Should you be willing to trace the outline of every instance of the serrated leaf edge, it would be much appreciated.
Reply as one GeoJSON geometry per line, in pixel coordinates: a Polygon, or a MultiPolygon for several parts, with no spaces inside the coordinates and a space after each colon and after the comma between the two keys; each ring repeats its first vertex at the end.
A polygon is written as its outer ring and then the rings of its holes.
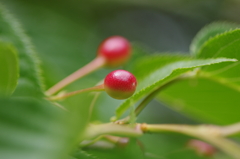
{"type": "Polygon", "coordinates": [[[234,29],[229,31],[228,31],[221,34],[219,34],[211,38],[204,43],[196,54],[196,57],[200,56],[199,55],[206,46],[213,41],[228,34],[233,34],[235,32],[240,31],[240,29],[234,29]]]}
{"type": "Polygon", "coordinates": [[[4,18],[5,22],[9,24],[9,25],[18,37],[19,39],[24,45],[26,52],[26,53],[33,62],[34,69],[36,74],[35,76],[37,81],[37,83],[42,91],[42,93],[45,89],[44,88],[42,72],[40,68],[40,61],[38,57],[36,52],[35,51],[34,47],[32,44],[30,39],[24,31],[21,25],[17,19],[12,15],[6,7],[6,6],[1,3],[0,4],[0,9],[2,12],[2,17],[4,18]]]}
{"type": "Polygon", "coordinates": [[[218,35],[223,34],[230,31],[234,30],[238,27],[240,27],[240,25],[236,23],[224,22],[218,21],[207,25],[200,30],[194,38],[191,43],[189,48],[190,50],[190,54],[194,56],[195,56],[196,51],[199,52],[200,49],[197,50],[193,47],[195,47],[194,45],[199,38],[203,36],[201,35],[204,35],[207,30],[211,30],[211,31],[217,26],[223,27],[231,25],[237,27],[235,28],[231,28],[221,33],[219,33],[216,35],[212,37],[211,37],[204,42],[200,48],[204,45],[204,43],[218,35]]]}
{"type": "MultiPolygon", "coordinates": [[[[142,92],[153,89],[151,90],[153,91],[159,88],[158,84],[163,81],[163,80],[167,78],[176,71],[184,69],[192,69],[203,66],[219,63],[224,62],[233,62],[237,61],[236,59],[218,58],[214,59],[216,60],[218,59],[219,61],[212,63],[204,64],[200,64],[193,67],[183,67],[175,69],[170,72],[169,73],[165,78],[161,79],[160,79],[154,83],[142,89],[136,93],[131,97],[126,100],[118,107],[117,108],[115,114],[116,112],[116,118],[114,119],[119,119],[127,109],[128,109],[132,106],[129,104],[136,104],[137,101],[141,98],[148,95],[145,94],[141,96],[142,92]],[[124,106],[125,105],[127,106],[124,106]]],[[[176,77],[173,78],[163,83],[164,84],[165,84],[169,81],[175,79],[176,77]]],[[[211,58],[209,59],[202,59],[205,60],[215,60],[211,58]]],[[[185,71],[188,72],[188,70],[185,71]]],[[[173,63],[169,64],[170,65],[173,63]]],[[[198,60],[200,60],[199,58],[198,60]]]]}

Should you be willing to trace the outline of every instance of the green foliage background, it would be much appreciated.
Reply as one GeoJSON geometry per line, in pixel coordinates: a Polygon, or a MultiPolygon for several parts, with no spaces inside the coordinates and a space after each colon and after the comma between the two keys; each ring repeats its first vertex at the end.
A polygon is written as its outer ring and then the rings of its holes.
{"type": "MultiPolygon", "coordinates": [[[[2,109],[0,109],[0,124],[2,129],[0,133],[0,155],[5,159],[12,158],[33,159],[76,158],[74,159],[91,158],[101,159],[120,158],[138,159],[143,158],[175,159],[180,158],[186,159],[199,158],[206,158],[185,147],[190,137],[177,134],[148,134],[138,138],[144,146],[145,157],[134,139],[127,147],[107,150],[90,149],[74,150],[80,132],[85,128],[89,115],[87,106],[94,97],[85,94],[72,98],[60,103],[75,113],[68,114],[52,104],[42,99],[44,89],[49,87],[90,61],[95,57],[98,44],[105,38],[112,35],[121,35],[129,39],[134,45],[134,55],[129,64],[119,68],[128,69],[136,74],[141,80],[141,71],[146,72],[145,76],[151,74],[140,65],[151,63],[152,72],[161,68],[156,57],[156,64],[148,55],[162,53],[169,53],[165,60],[159,56],[163,63],[176,62],[183,60],[191,60],[190,53],[198,58],[216,58],[222,56],[207,54],[215,51],[213,46],[221,40],[211,41],[207,44],[202,43],[211,35],[217,35],[208,28],[205,32],[210,34],[205,37],[200,34],[191,42],[201,28],[213,21],[224,21],[239,22],[240,2],[232,0],[205,0],[201,1],[167,0],[162,1],[146,0],[139,1],[129,0],[92,0],[88,1],[78,0],[61,1],[57,0],[42,1],[38,0],[3,0],[2,2],[16,18],[6,17],[1,20],[0,40],[12,43],[18,52],[20,75],[17,88],[11,98],[1,100],[2,109]],[[15,18],[22,24],[20,28],[15,22],[15,18]],[[66,156],[67,152],[71,152],[72,156],[66,156]],[[40,65],[41,70],[35,69],[40,65]]],[[[238,113],[239,107],[238,91],[227,87],[232,84],[239,85],[235,82],[223,85],[207,79],[198,79],[180,82],[159,94],[156,100],[152,101],[137,119],[138,122],[155,123],[167,123],[190,124],[200,123],[221,124],[228,124],[239,121],[238,113]]],[[[91,121],[108,122],[111,117],[115,115],[115,109],[124,102],[112,99],[102,92],[91,117],[91,121]]],[[[112,69],[103,68],[67,87],[66,90],[74,90],[89,87],[96,84],[106,76],[112,69]]],[[[240,73],[234,74],[239,70],[237,65],[229,70],[216,75],[214,79],[225,78],[238,78],[240,73]]],[[[233,62],[228,62],[202,68],[206,72],[211,73],[219,68],[225,68],[233,62]]],[[[222,52],[223,57],[239,59],[234,55],[236,51],[229,46],[230,56],[222,52]]],[[[237,28],[232,23],[229,27],[224,25],[216,29],[218,34],[230,28],[237,28]]],[[[228,157],[219,152],[214,158],[227,159],[228,157]]],[[[238,40],[238,36],[231,36],[230,41],[238,40]]],[[[223,38],[221,45],[227,45],[228,41],[223,38]]],[[[231,45],[236,48],[238,43],[231,45]]]]}

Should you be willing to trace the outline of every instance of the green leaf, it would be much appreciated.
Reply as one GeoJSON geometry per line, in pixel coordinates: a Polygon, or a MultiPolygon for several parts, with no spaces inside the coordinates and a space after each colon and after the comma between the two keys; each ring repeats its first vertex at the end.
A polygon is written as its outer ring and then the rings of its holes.
{"type": "Polygon", "coordinates": [[[9,96],[12,94],[16,87],[18,78],[18,63],[17,58],[16,51],[11,45],[4,43],[0,42],[0,82],[0,96],[9,96]]]}
{"type": "MultiPolygon", "coordinates": [[[[235,29],[237,30],[230,31],[219,35],[209,40],[208,42],[204,44],[200,50],[197,55],[198,58],[215,58],[219,57],[234,58],[238,60],[240,60],[240,56],[239,52],[240,46],[240,29],[235,29]]],[[[232,64],[226,63],[213,66],[205,67],[204,67],[202,71],[206,72],[210,75],[217,78],[219,77],[224,78],[228,83],[232,83],[238,85],[240,85],[240,83],[238,71],[240,68],[239,62],[232,64]]]]}
{"type": "Polygon", "coordinates": [[[156,70],[149,75],[147,76],[141,81],[139,83],[136,93],[131,97],[126,100],[117,108],[116,113],[116,118],[119,119],[128,108],[135,104],[140,100],[154,91],[180,76],[185,73],[194,69],[195,68],[218,63],[224,62],[237,61],[233,59],[219,58],[217,59],[196,60],[188,60],[175,62],[167,65],[156,70]]]}
{"type": "Polygon", "coordinates": [[[12,159],[16,158],[21,159],[60,159],[65,158],[71,146],[72,142],[71,138],[72,133],[68,131],[73,129],[69,123],[68,125],[67,118],[67,113],[53,106],[48,102],[44,100],[38,100],[34,98],[28,97],[11,97],[13,98],[0,99],[1,106],[0,109],[0,125],[1,129],[0,134],[0,154],[1,158],[8,159],[12,159]]]}
{"type": "MultiPolygon", "coordinates": [[[[47,101],[43,100],[43,91],[39,73],[38,62],[35,56],[35,53],[28,37],[24,33],[19,24],[7,10],[0,4],[0,40],[9,43],[15,46],[19,56],[20,76],[16,90],[13,94],[12,98],[0,100],[1,105],[0,110],[0,125],[1,129],[0,136],[0,154],[1,158],[8,159],[16,158],[23,159],[60,159],[65,157],[80,138],[85,126],[88,121],[86,117],[88,116],[88,105],[82,102],[81,105],[77,102],[78,108],[66,108],[70,110],[63,112],[63,110],[55,107],[47,101]],[[74,113],[69,112],[73,110],[74,113]],[[84,115],[78,115],[82,113],[84,115]]],[[[82,98],[83,100],[87,100],[87,98],[82,98]]]]}
{"type": "MultiPolygon", "coordinates": [[[[235,122],[239,122],[239,116],[235,113],[240,111],[239,106],[240,78],[239,71],[240,67],[239,62],[234,63],[221,63],[213,65],[202,67],[198,74],[198,78],[193,80],[183,81],[175,84],[174,87],[170,87],[165,90],[158,96],[159,100],[164,102],[184,113],[190,116],[205,122],[209,122],[217,124],[230,124],[235,122]]],[[[199,58],[215,58],[219,57],[234,58],[240,61],[240,56],[239,52],[240,48],[240,29],[236,29],[218,35],[208,40],[201,48],[196,56],[199,58]]]]}
{"type": "Polygon", "coordinates": [[[37,59],[31,43],[28,37],[26,36],[17,20],[5,9],[3,5],[0,4],[0,39],[9,43],[13,44],[16,48],[18,53],[20,70],[20,76],[18,81],[18,85],[13,95],[18,96],[28,96],[26,95],[36,96],[43,95],[42,86],[40,79],[38,64],[38,60],[37,59]]]}
{"type": "Polygon", "coordinates": [[[157,97],[158,100],[166,104],[173,109],[179,112],[181,112],[190,117],[201,122],[205,122],[212,124],[231,124],[239,121],[239,116],[238,112],[240,111],[239,105],[240,101],[239,96],[239,92],[226,86],[214,81],[204,78],[194,78],[196,79],[183,80],[175,83],[174,85],[170,86],[161,92],[157,97]]]}
{"type": "Polygon", "coordinates": [[[210,39],[214,37],[219,34],[226,32],[230,30],[235,29],[240,27],[238,24],[223,22],[215,22],[211,24],[206,26],[198,32],[198,33],[193,40],[190,46],[190,52],[192,55],[196,55],[204,44],[205,43],[210,39]]]}

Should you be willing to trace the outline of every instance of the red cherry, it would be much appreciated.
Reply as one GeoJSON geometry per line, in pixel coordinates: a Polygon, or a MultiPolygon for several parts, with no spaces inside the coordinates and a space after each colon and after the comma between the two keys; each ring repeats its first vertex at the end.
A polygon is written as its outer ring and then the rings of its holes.
{"type": "Polygon", "coordinates": [[[112,97],[116,99],[124,99],[128,98],[133,95],[136,89],[137,83],[137,81],[134,75],[127,71],[123,70],[116,70],[111,72],[105,77],[104,84],[105,91],[112,97]]]}
{"type": "Polygon", "coordinates": [[[120,36],[112,36],[103,41],[100,45],[98,49],[97,57],[92,61],[83,67],[76,71],[59,82],[55,85],[50,88],[46,92],[46,94],[50,96],[54,94],[66,86],[80,78],[104,66],[115,67],[121,65],[129,59],[131,54],[131,46],[128,40],[120,36]]]}
{"type": "Polygon", "coordinates": [[[213,146],[205,142],[199,140],[193,139],[188,142],[188,147],[194,149],[199,155],[208,156],[213,156],[215,154],[216,150],[213,146]]]}
{"type": "Polygon", "coordinates": [[[124,63],[130,58],[131,52],[131,46],[129,41],[123,37],[119,36],[113,36],[104,40],[100,45],[98,49],[98,56],[100,56],[104,57],[106,61],[105,65],[107,66],[114,67],[118,66],[124,63]]]}

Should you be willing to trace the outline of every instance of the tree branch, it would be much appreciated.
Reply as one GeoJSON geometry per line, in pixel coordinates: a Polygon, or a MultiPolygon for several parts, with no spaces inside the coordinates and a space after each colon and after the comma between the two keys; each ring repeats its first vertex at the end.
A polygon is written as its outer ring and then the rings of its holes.
{"type": "Polygon", "coordinates": [[[235,158],[238,159],[240,158],[240,145],[237,144],[232,141],[225,138],[223,137],[234,134],[239,133],[239,124],[240,123],[229,126],[222,127],[211,125],[202,125],[198,126],[184,125],[174,125],[169,124],[155,125],[142,124],[141,127],[142,131],[147,133],[148,132],[154,133],[167,132],[171,132],[180,133],[198,138],[206,141],[222,150],[222,151],[235,158]]]}

